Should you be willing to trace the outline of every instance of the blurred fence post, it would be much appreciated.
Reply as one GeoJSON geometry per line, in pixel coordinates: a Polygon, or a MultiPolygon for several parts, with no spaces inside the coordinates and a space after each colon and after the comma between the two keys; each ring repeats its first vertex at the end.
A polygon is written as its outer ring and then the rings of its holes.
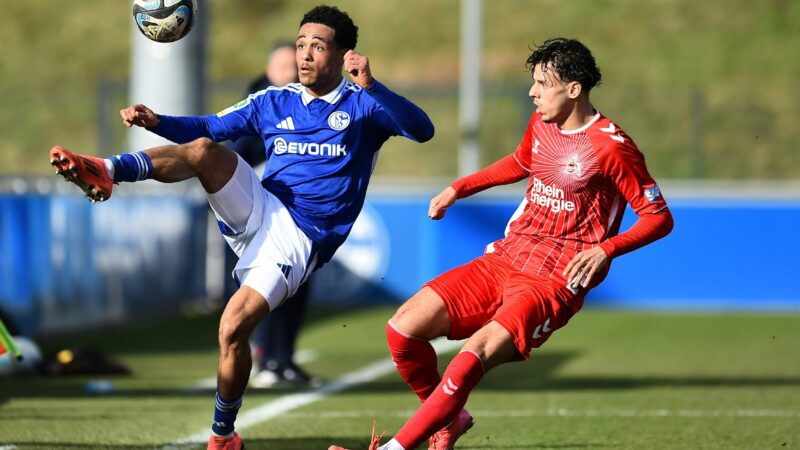
{"type": "Polygon", "coordinates": [[[461,43],[460,64],[459,112],[460,138],[458,165],[459,177],[474,172],[480,168],[480,150],[478,136],[480,121],[481,97],[481,67],[480,63],[481,43],[482,0],[461,0],[461,28],[460,37],[461,43]]]}
{"type": "Polygon", "coordinates": [[[690,140],[689,144],[692,155],[691,165],[692,163],[691,172],[693,178],[700,179],[706,177],[705,158],[704,131],[705,113],[705,96],[702,89],[698,88],[694,88],[691,93],[690,104],[691,109],[690,114],[690,140]]]}
{"type": "Polygon", "coordinates": [[[114,100],[121,90],[120,81],[111,79],[106,77],[102,77],[97,81],[96,92],[97,98],[96,102],[97,144],[96,154],[102,156],[110,155],[118,152],[122,148],[115,145],[114,132],[114,100]]]}
{"type": "MultiPolygon", "coordinates": [[[[131,19],[131,48],[130,89],[129,104],[140,103],[145,104],[157,113],[182,116],[199,115],[204,113],[205,85],[205,48],[207,24],[209,20],[209,2],[205,0],[198,0],[198,12],[194,26],[187,36],[176,42],[166,43],[157,43],[146,38],[138,30],[131,19]]],[[[128,130],[127,151],[135,151],[169,143],[170,142],[142,128],[134,127],[128,130]]]]}

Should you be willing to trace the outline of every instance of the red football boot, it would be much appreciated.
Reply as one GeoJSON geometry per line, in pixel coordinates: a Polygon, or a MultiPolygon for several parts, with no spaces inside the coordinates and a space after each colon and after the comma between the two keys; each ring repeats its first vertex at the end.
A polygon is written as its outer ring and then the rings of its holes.
{"type": "Polygon", "coordinates": [[[466,409],[462,409],[454,421],[448,426],[440,430],[429,439],[429,450],[453,450],[457,440],[471,428],[475,424],[472,416],[468,413],[466,409]]]}
{"type": "Polygon", "coordinates": [[[50,164],[56,168],[56,173],[63,176],[66,180],[78,185],[92,202],[107,200],[111,196],[114,182],[108,175],[103,159],[95,157],[75,154],[59,146],[55,146],[50,151],[50,164]]]}
{"type": "Polygon", "coordinates": [[[207,450],[244,450],[244,445],[242,440],[238,434],[234,432],[233,438],[224,438],[212,435],[209,439],[207,450]]]}

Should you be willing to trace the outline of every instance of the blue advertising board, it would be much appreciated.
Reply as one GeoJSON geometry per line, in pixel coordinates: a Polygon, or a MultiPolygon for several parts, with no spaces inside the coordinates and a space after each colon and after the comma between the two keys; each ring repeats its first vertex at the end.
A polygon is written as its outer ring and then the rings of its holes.
{"type": "Polygon", "coordinates": [[[182,300],[205,296],[205,270],[207,205],[178,196],[122,196],[116,201],[93,205],[77,195],[0,194],[0,307],[23,332],[64,331],[77,328],[119,322],[177,311],[182,300]]]}
{"type": "MultiPolygon", "coordinates": [[[[800,200],[682,199],[669,199],[676,226],[669,236],[637,251],[614,259],[608,278],[587,297],[587,306],[629,307],[653,309],[712,310],[800,310],[800,290],[795,286],[792,259],[798,247],[793,238],[800,222],[800,200]]],[[[509,218],[518,205],[519,198],[503,197],[474,198],[459,201],[440,222],[427,219],[428,196],[373,195],[369,197],[365,210],[354,228],[354,234],[335,257],[331,268],[324,268],[315,276],[313,289],[318,301],[344,302],[349,303],[378,298],[406,300],[428,280],[481,254],[486,244],[501,237],[509,218]]],[[[629,228],[635,220],[635,214],[629,208],[624,216],[622,230],[629,228]]]]}
{"type": "MultiPolygon", "coordinates": [[[[91,205],[78,195],[0,194],[0,309],[15,320],[15,325],[27,333],[51,332],[129,321],[177,312],[183,302],[216,295],[208,289],[229,275],[220,266],[211,266],[207,255],[218,254],[223,242],[217,231],[208,229],[208,208],[205,199],[178,194],[156,195],[122,195],[107,203],[91,205]]],[[[800,198],[685,198],[668,198],[676,223],[671,235],[642,249],[615,259],[608,278],[587,297],[586,307],[616,307],[667,310],[705,310],[800,311],[800,290],[796,289],[793,259],[799,248],[794,237],[800,223],[800,198]]],[[[481,254],[486,245],[502,236],[507,221],[519,203],[519,196],[478,196],[459,201],[440,222],[426,218],[430,194],[407,195],[371,194],[348,239],[331,262],[311,277],[313,301],[321,304],[350,305],[385,301],[400,302],[412,296],[426,281],[481,254]]],[[[635,215],[628,209],[621,229],[626,230],[635,221],[635,215]]]]}

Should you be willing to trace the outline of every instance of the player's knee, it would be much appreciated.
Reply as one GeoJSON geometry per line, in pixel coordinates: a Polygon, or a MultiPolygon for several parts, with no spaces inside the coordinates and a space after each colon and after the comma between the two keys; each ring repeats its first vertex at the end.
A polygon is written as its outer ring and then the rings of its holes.
{"type": "Polygon", "coordinates": [[[223,146],[210,139],[205,137],[201,137],[187,144],[188,150],[188,158],[191,164],[196,167],[213,166],[219,164],[220,159],[227,158],[225,154],[227,151],[223,146]]]}
{"type": "Polygon", "coordinates": [[[249,333],[250,335],[248,328],[242,320],[238,320],[235,318],[231,318],[221,322],[219,327],[218,336],[220,346],[222,349],[235,350],[244,345],[248,345],[249,333]]]}
{"type": "Polygon", "coordinates": [[[519,359],[519,352],[517,348],[513,337],[510,332],[498,323],[494,321],[490,321],[474,334],[464,346],[462,350],[474,353],[483,361],[485,370],[487,371],[501,364],[519,359]]]}
{"type": "Polygon", "coordinates": [[[387,325],[387,333],[390,333],[390,328],[404,334],[409,334],[409,330],[417,328],[418,316],[415,306],[414,296],[400,306],[392,317],[387,325]]]}
{"type": "Polygon", "coordinates": [[[421,339],[430,340],[437,337],[448,335],[450,330],[449,316],[445,304],[435,292],[426,286],[400,307],[390,320],[392,326],[399,332],[421,339]]]}
{"type": "Polygon", "coordinates": [[[195,139],[187,144],[189,148],[191,156],[196,159],[199,160],[206,158],[209,153],[213,151],[213,149],[217,144],[212,140],[206,137],[203,137],[195,139]]]}

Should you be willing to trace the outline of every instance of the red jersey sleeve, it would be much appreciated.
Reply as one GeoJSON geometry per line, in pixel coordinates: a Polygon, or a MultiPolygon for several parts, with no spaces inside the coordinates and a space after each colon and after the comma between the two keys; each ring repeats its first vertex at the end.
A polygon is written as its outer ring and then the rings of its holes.
{"type": "Polygon", "coordinates": [[[658,186],[647,170],[643,154],[630,141],[629,137],[625,136],[626,142],[620,143],[616,142],[610,146],[604,156],[604,169],[620,193],[640,218],[629,230],[599,244],[610,257],[615,257],[637,249],[669,234],[673,226],[673,220],[658,186]]]}
{"type": "Polygon", "coordinates": [[[521,180],[527,177],[529,173],[525,168],[521,167],[512,153],[501,159],[489,166],[473,174],[464,177],[452,183],[451,186],[456,192],[458,199],[467,197],[494,186],[513,183],[521,180]]]}
{"type": "Polygon", "coordinates": [[[531,164],[532,140],[532,133],[533,125],[536,119],[536,112],[530,119],[522,140],[513,153],[501,159],[489,166],[475,173],[462,178],[450,184],[457,194],[457,198],[464,198],[491,187],[499,185],[508,184],[521,180],[529,176],[531,164]]]}
{"type": "Polygon", "coordinates": [[[608,175],[621,194],[639,216],[645,214],[657,212],[666,208],[667,204],[661,193],[659,188],[655,181],[648,172],[643,154],[630,142],[630,138],[625,135],[625,143],[613,142],[603,153],[602,163],[604,172],[608,175]]]}

